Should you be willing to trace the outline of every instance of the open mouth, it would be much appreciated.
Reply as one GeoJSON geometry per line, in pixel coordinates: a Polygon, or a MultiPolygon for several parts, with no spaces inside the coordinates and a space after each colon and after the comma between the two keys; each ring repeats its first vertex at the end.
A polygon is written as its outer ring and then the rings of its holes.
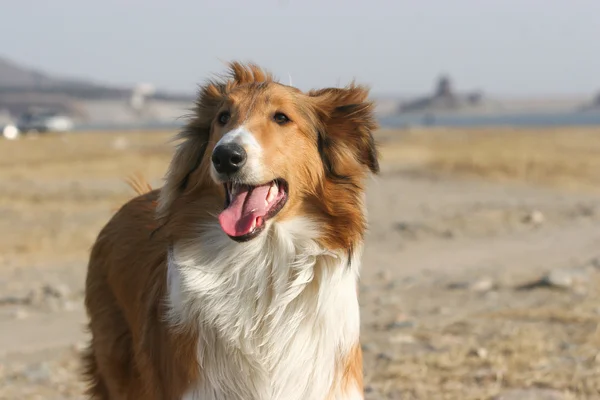
{"type": "Polygon", "coordinates": [[[234,240],[241,242],[250,240],[257,236],[264,228],[268,220],[276,215],[284,206],[288,197],[288,183],[281,179],[277,179],[265,184],[256,186],[227,182],[224,185],[226,192],[225,208],[219,215],[219,222],[224,232],[234,240]]]}

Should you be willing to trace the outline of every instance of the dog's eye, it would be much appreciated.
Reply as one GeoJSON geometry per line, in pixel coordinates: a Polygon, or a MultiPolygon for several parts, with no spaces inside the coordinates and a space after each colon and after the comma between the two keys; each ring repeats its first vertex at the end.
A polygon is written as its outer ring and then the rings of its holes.
{"type": "Polygon", "coordinates": [[[280,112],[278,112],[274,114],[273,118],[275,122],[281,125],[283,125],[289,122],[290,120],[286,115],[280,112]]]}
{"type": "Polygon", "coordinates": [[[217,120],[219,124],[223,126],[227,124],[230,120],[231,116],[229,112],[227,111],[222,111],[218,116],[217,120]]]}

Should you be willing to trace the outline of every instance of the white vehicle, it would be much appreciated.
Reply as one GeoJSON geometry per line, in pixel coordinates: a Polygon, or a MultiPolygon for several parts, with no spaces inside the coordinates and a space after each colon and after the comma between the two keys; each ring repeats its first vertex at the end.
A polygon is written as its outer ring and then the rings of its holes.
{"type": "Polygon", "coordinates": [[[11,124],[9,124],[1,127],[0,132],[5,139],[12,140],[17,139],[20,133],[18,129],[15,125],[11,124]]]}
{"type": "Polygon", "coordinates": [[[71,130],[73,127],[73,122],[69,117],[53,112],[30,112],[23,114],[17,124],[17,128],[21,133],[34,132],[42,133],[47,132],[63,132],[71,130]]]}

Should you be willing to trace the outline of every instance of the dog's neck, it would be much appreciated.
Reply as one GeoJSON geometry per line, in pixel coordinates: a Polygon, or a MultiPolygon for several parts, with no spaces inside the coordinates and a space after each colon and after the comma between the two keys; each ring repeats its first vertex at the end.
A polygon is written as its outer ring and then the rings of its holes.
{"type": "Polygon", "coordinates": [[[339,372],[339,363],[358,342],[359,330],[359,315],[357,297],[358,262],[362,248],[356,247],[351,261],[345,251],[333,252],[325,250],[317,244],[318,226],[305,219],[273,224],[257,238],[245,243],[236,243],[226,236],[217,225],[206,227],[196,240],[175,242],[169,254],[168,281],[171,325],[198,329],[198,361],[202,367],[203,381],[191,389],[190,399],[319,399],[331,392],[336,400],[334,383],[339,372]]]}

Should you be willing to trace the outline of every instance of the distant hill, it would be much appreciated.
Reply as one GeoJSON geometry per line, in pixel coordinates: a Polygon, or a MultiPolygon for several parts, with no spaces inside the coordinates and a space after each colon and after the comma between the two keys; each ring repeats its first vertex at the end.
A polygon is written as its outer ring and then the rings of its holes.
{"type": "MultiPolygon", "coordinates": [[[[128,97],[131,95],[133,88],[127,87],[121,87],[91,82],[81,79],[74,79],[54,77],[46,73],[20,65],[4,57],[0,57],[0,94],[15,93],[52,93],[65,95],[80,99],[88,99],[117,98],[128,97]]],[[[158,91],[150,97],[164,100],[185,101],[194,98],[189,94],[174,94],[161,91],[158,91]]]]}
{"type": "MultiPolygon", "coordinates": [[[[35,69],[23,66],[4,57],[0,56],[0,112],[6,111],[15,117],[31,108],[47,108],[66,113],[77,118],[86,118],[84,103],[91,101],[118,101],[129,102],[137,89],[133,87],[122,87],[87,81],[82,79],[60,78],[35,69]]],[[[178,94],[158,90],[144,96],[148,101],[174,102],[192,102],[194,97],[190,94],[178,94]]]]}
{"type": "Polygon", "coordinates": [[[0,57],[0,90],[13,89],[32,90],[37,89],[63,86],[72,87],[97,87],[98,85],[87,82],[70,79],[62,79],[53,77],[43,72],[22,66],[4,57],[0,57]]]}
{"type": "Polygon", "coordinates": [[[33,88],[40,85],[51,85],[59,83],[59,82],[40,72],[24,68],[3,57],[0,57],[0,88],[16,87],[29,88],[33,88]]]}

